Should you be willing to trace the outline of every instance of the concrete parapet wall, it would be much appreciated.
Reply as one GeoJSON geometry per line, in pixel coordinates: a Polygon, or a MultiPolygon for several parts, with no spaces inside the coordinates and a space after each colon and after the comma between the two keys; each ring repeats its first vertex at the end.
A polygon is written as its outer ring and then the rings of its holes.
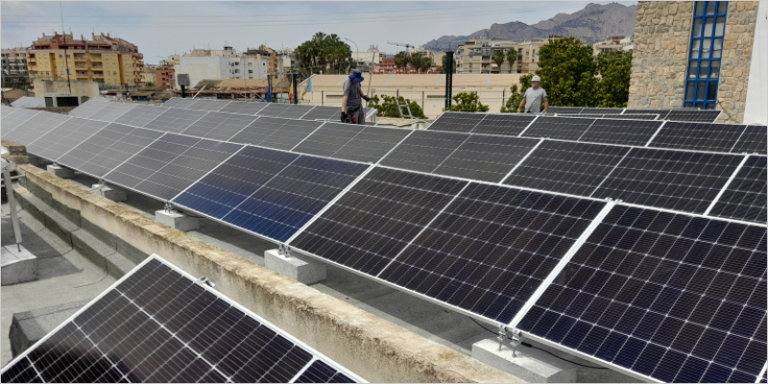
{"type": "Polygon", "coordinates": [[[27,174],[27,184],[33,184],[51,194],[52,200],[66,208],[78,211],[81,218],[148,254],[156,253],[194,276],[205,276],[216,284],[221,292],[372,382],[522,382],[522,380],[413,333],[340,300],[245,260],[237,256],[163,225],[145,216],[142,212],[113,202],[90,192],[70,181],[61,179],[31,165],[20,165],[17,172],[27,174]]]}

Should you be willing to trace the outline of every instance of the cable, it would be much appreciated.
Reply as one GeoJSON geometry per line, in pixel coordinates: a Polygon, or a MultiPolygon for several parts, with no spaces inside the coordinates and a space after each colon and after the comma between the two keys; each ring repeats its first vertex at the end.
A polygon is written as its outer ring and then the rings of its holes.
{"type": "MultiPolygon", "coordinates": [[[[607,370],[609,368],[591,366],[582,364],[566,359],[555,354],[547,350],[538,347],[526,342],[521,342],[521,345],[531,348],[540,350],[562,360],[581,367],[593,369],[607,370]]],[[[498,336],[498,333],[491,330],[487,328],[473,318],[469,317],[474,323],[488,332],[498,336]]]]}

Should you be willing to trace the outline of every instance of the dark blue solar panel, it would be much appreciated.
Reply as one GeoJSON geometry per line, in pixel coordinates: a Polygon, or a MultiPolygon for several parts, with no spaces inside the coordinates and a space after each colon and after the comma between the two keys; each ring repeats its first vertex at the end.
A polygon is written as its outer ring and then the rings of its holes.
{"type": "Polygon", "coordinates": [[[766,228],[678,214],[616,205],[518,325],[519,329],[663,382],[756,382],[766,361],[768,347],[766,339],[766,228]]]}
{"type": "Polygon", "coordinates": [[[354,382],[354,380],[340,372],[323,361],[317,360],[310,365],[300,377],[296,379],[295,383],[349,383],[354,382]]]}

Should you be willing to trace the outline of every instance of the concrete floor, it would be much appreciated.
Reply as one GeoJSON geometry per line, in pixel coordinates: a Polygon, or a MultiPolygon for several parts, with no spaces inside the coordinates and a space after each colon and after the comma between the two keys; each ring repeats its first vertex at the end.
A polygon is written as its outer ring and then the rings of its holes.
{"type": "MultiPolygon", "coordinates": [[[[43,226],[40,222],[24,211],[19,211],[22,233],[22,244],[39,258],[39,279],[35,281],[2,287],[1,296],[2,311],[0,313],[0,324],[2,352],[0,364],[4,365],[12,359],[10,343],[8,335],[13,314],[72,302],[94,298],[114,283],[115,279],[107,275],[102,266],[95,265],[43,226]]],[[[12,227],[10,223],[10,209],[7,203],[2,205],[2,245],[14,244],[12,227]]]]}

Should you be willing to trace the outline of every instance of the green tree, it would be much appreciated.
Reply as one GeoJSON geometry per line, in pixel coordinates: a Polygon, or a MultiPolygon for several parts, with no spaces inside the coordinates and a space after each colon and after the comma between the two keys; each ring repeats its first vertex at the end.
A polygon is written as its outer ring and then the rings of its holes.
{"type": "Polygon", "coordinates": [[[423,62],[423,58],[419,53],[413,52],[410,57],[409,60],[410,67],[414,69],[417,73],[420,71],[422,62],[423,62]]]}
{"type": "Polygon", "coordinates": [[[432,59],[427,57],[422,57],[421,62],[420,68],[422,72],[427,73],[431,67],[432,65],[432,59]]]}
{"type": "Polygon", "coordinates": [[[509,73],[513,73],[513,65],[516,61],[518,56],[518,52],[514,49],[509,49],[506,53],[506,60],[508,61],[509,65],[510,68],[509,73]]]}
{"type": "Polygon", "coordinates": [[[463,92],[453,96],[452,99],[455,101],[447,111],[464,112],[487,112],[489,109],[489,107],[480,103],[478,95],[474,93],[469,93],[463,92]]]}
{"type": "MultiPolygon", "coordinates": [[[[441,73],[445,74],[446,72],[445,68],[447,67],[447,60],[448,56],[443,54],[442,59],[441,73]]],[[[454,57],[453,68],[452,72],[455,73],[457,73],[455,55],[454,57]]]]}
{"type": "Polygon", "coordinates": [[[597,73],[601,76],[597,86],[597,92],[600,98],[598,106],[603,107],[619,108],[627,106],[629,95],[629,86],[631,71],[632,52],[616,51],[618,52],[600,53],[597,58],[597,73]]]}
{"type": "Polygon", "coordinates": [[[350,62],[352,56],[352,51],[350,46],[342,41],[338,35],[334,34],[328,35],[322,32],[316,32],[311,39],[304,42],[296,48],[295,53],[300,69],[306,71],[309,75],[323,71],[326,73],[347,73],[351,67],[350,62]]]}
{"type": "Polygon", "coordinates": [[[410,57],[404,52],[400,52],[394,56],[394,63],[397,69],[402,69],[406,68],[410,61],[410,57]]]}
{"type": "Polygon", "coordinates": [[[520,77],[520,87],[517,85],[512,85],[510,89],[511,94],[503,107],[502,105],[500,112],[505,113],[516,113],[521,102],[523,98],[524,93],[531,85],[532,74],[528,74],[520,77]]]}
{"type": "Polygon", "coordinates": [[[598,104],[598,96],[594,90],[594,77],[596,69],[596,62],[593,55],[593,48],[572,37],[562,39],[550,40],[548,44],[542,46],[539,52],[539,68],[536,73],[542,78],[541,85],[547,92],[550,105],[563,106],[579,106],[592,107],[598,104]]]}
{"type": "Polygon", "coordinates": [[[504,53],[502,50],[498,50],[493,53],[492,59],[497,66],[500,73],[501,67],[501,66],[504,62],[506,58],[504,53]]]}
{"type": "MultiPolygon", "coordinates": [[[[378,110],[377,116],[384,117],[400,118],[401,116],[398,111],[398,107],[396,102],[397,98],[393,96],[381,95],[381,100],[378,95],[370,98],[368,106],[378,110]]],[[[410,109],[412,115],[416,118],[424,119],[428,118],[424,114],[422,108],[415,102],[400,96],[399,99],[401,105],[407,103],[410,109]]]]}

